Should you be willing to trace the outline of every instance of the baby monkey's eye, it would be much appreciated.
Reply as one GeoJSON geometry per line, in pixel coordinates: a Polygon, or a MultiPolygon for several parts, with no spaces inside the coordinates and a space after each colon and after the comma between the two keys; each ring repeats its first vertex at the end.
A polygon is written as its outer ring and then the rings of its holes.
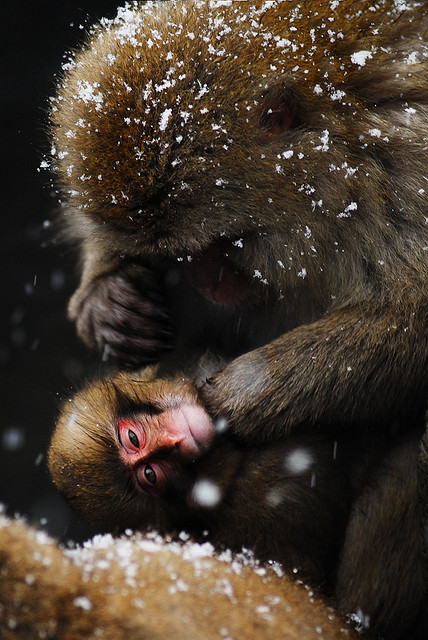
{"type": "Polygon", "coordinates": [[[157,477],[155,472],[153,468],[148,464],[146,464],[144,471],[144,476],[145,478],[150,484],[155,485],[157,482],[157,477]]]}
{"type": "Polygon", "coordinates": [[[138,449],[139,449],[140,445],[138,438],[134,431],[130,430],[128,430],[128,436],[129,440],[134,447],[138,449]]]}

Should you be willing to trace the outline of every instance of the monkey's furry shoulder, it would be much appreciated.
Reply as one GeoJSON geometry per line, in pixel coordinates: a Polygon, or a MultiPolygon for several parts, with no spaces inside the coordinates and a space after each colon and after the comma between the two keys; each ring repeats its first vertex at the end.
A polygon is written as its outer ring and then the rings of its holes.
{"type": "Polygon", "coordinates": [[[52,167],[57,175],[70,230],[82,243],[82,279],[68,309],[83,340],[130,364],[156,362],[168,347],[185,354],[195,343],[231,360],[206,389],[205,405],[214,413],[227,415],[234,432],[245,439],[276,436],[307,423],[379,430],[406,416],[411,422],[425,412],[428,374],[427,323],[428,244],[426,168],[428,164],[428,20],[425,3],[388,0],[280,1],[251,0],[226,2],[172,1],[127,4],[113,20],[104,20],[93,29],[85,46],[68,61],[51,106],[52,167]]]}
{"type": "Polygon", "coordinates": [[[168,640],[185,637],[191,640],[219,640],[225,637],[246,640],[251,637],[266,639],[286,637],[292,640],[313,639],[320,628],[326,640],[352,639],[357,637],[348,623],[331,609],[324,605],[311,591],[283,576],[280,568],[259,566],[249,558],[215,554],[210,544],[172,543],[155,536],[128,535],[116,540],[110,536],[98,536],[78,549],[64,551],[44,533],[0,514],[0,635],[5,640],[26,640],[46,637],[73,640],[80,638],[114,640],[168,640]]]}

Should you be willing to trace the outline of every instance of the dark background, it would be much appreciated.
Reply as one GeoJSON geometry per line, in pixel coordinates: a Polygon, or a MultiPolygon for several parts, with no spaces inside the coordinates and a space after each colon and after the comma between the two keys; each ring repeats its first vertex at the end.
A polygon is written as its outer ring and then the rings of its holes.
{"type": "Polygon", "coordinates": [[[79,343],[65,313],[67,301],[76,283],[76,256],[73,250],[59,241],[55,222],[58,207],[49,172],[38,169],[43,157],[49,150],[46,134],[48,99],[54,92],[55,76],[59,73],[65,53],[82,42],[86,29],[98,19],[115,16],[117,2],[88,1],[76,2],[53,0],[34,3],[6,3],[2,10],[1,69],[1,167],[0,302],[0,501],[10,514],[19,513],[61,539],[80,539],[92,532],[70,512],[52,485],[46,466],[46,451],[61,399],[67,397],[74,386],[97,369],[98,363],[79,343]]]}

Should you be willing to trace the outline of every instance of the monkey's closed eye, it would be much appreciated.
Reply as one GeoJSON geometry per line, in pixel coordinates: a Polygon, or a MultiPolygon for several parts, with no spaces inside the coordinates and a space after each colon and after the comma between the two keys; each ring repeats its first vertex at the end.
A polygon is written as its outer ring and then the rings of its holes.
{"type": "Polygon", "coordinates": [[[271,107],[264,111],[260,119],[260,125],[265,133],[267,139],[274,139],[284,132],[288,130],[292,124],[294,116],[294,110],[288,105],[283,105],[277,108],[271,107]]]}
{"type": "Polygon", "coordinates": [[[259,143],[264,144],[268,144],[274,142],[279,136],[287,131],[295,125],[296,115],[296,108],[289,96],[273,90],[263,95],[258,108],[259,120],[259,132],[257,138],[259,143]]]}

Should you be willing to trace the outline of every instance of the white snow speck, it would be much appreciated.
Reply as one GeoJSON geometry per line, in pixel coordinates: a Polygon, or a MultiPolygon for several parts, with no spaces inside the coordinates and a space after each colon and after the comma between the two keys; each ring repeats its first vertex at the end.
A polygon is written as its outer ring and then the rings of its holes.
{"type": "Polygon", "coordinates": [[[315,147],[315,150],[320,150],[324,152],[328,151],[329,149],[329,132],[328,130],[324,130],[323,129],[321,137],[320,135],[320,140],[322,144],[319,146],[315,147]]]}
{"type": "Polygon", "coordinates": [[[377,128],[371,128],[373,129],[369,129],[368,133],[373,137],[375,137],[380,138],[382,134],[381,135],[381,130],[377,128]]]}
{"type": "Polygon", "coordinates": [[[332,92],[330,96],[333,101],[337,101],[340,100],[345,97],[346,93],[342,90],[336,90],[332,92]]]}
{"type": "Polygon", "coordinates": [[[340,218],[347,218],[351,216],[351,212],[357,210],[358,206],[357,202],[351,202],[344,210],[343,212],[339,213],[337,217],[340,218]]]}
{"type": "Polygon", "coordinates": [[[254,274],[253,274],[255,278],[259,279],[262,283],[267,285],[268,283],[267,279],[265,278],[263,278],[263,274],[257,269],[255,271],[254,269],[254,274]]]}
{"type": "Polygon", "coordinates": [[[406,62],[409,66],[410,65],[416,64],[420,62],[418,54],[418,52],[414,52],[410,53],[406,60],[406,62]]]}
{"type": "Polygon", "coordinates": [[[213,508],[218,505],[221,499],[221,492],[217,484],[208,479],[202,479],[195,482],[192,491],[192,497],[195,503],[196,503],[202,507],[209,508],[213,508]]]}
{"type": "Polygon", "coordinates": [[[365,65],[367,60],[372,58],[373,56],[371,52],[367,50],[362,50],[358,52],[354,52],[351,56],[351,61],[361,67],[365,65]]]}
{"type": "Polygon", "coordinates": [[[286,457],[284,461],[284,465],[286,469],[290,472],[294,474],[300,474],[304,473],[309,470],[314,461],[312,456],[309,451],[303,448],[299,448],[294,451],[290,452],[286,457]]]}
{"type": "Polygon", "coordinates": [[[83,596],[79,596],[81,597],[77,597],[72,601],[75,606],[80,608],[86,611],[91,611],[92,607],[92,604],[88,597],[83,596]]]}
{"type": "Polygon", "coordinates": [[[214,423],[215,429],[217,433],[223,433],[227,431],[229,427],[229,423],[226,417],[217,417],[214,423]]]}
{"type": "Polygon", "coordinates": [[[12,451],[16,451],[20,449],[24,446],[25,442],[25,430],[21,427],[9,427],[4,430],[2,436],[2,446],[5,450],[12,451]]]}
{"type": "Polygon", "coordinates": [[[281,156],[285,159],[289,159],[294,155],[294,151],[292,150],[289,150],[282,152],[281,156]]]}
{"type": "Polygon", "coordinates": [[[104,99],[102,93],[98,91],[99,83],[95,82],[92,86],[88,81],[79,80],[77,83],[78,89],[77,99],[83,101],[86,105],[91,102],[95,102],[95,109],[99,111],[104,99]]]}
{"type": "Polygon", "coordinates": [[[159,121],[159,128],[162,132],[163,131],[165,130],[168,124],[169,118],[171,117],[172,113],[172,109],[165,109],[163,113],[161,115],[159,121]]]}

